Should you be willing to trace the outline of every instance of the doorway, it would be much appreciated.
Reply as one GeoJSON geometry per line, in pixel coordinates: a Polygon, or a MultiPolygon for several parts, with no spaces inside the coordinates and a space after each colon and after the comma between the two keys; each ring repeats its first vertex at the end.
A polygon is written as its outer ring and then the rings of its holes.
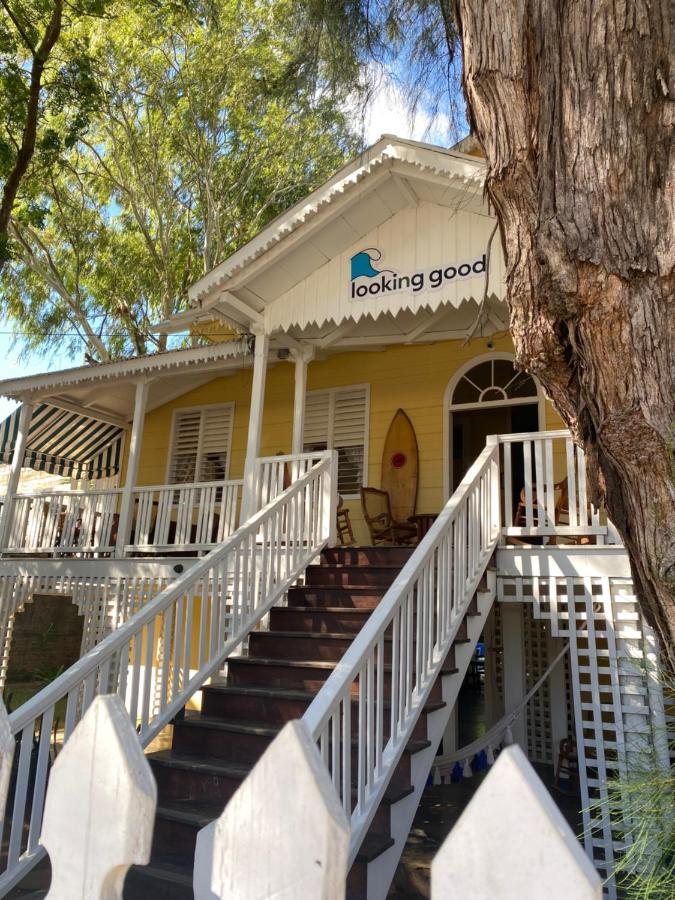
{"type": "MultiPolygon", "coordinates": [[[[533,377],[514,368],[512,354],[492,354],[487,358],[474,360],[458,372],[447,386],[445,402],[446,454],[446,496],[450,495],[458,486],[466,472],[483,449],[487,435],[539,431],[542,420],[543,397],[533,377]]],[[[512,462],[514,482],[523,476],[522,445],[514,444],[512,462]]]]}

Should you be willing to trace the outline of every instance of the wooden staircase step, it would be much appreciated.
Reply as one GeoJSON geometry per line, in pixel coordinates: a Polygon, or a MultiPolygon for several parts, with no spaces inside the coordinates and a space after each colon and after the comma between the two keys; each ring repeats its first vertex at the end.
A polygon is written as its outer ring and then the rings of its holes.
{"type": "MultiPolygon", "coordinates": [[[[256,632],[249,637],[249,658],[269,658],[307,660],[339,661],[351,644],[355,634],[303,631],[271,631],[267,632],[256,632]]],[[[385,661],[390,662],[392,650],[392,637],[385,635],[384,640],[385,661]]],[[[466,641],[466,622],[462,622],[458,630],[456,643],[466,641]]]]}
{"type": "MultiPolygon", "coordinates": [[[[263,685],[293,689],[315,691],[319,690],[337,665],[337,661],[317,660],[299,660],[257,657],[238,657],[229,661],[228,668],[228,683],[242,685],[263,685]]],[[[440,674],[445,675],[455,674],[457,670],[454,664],[454,653],[451,647],[440,674]]],[[[385,664],[385,691],[389,691],[391,667],[385,664]]],[[[438,681],[431,696],[436,698],[441,696],[441,685],[438,681]]],[[[357,693],[358,685],[353,685],[353,694],[357,693]]]]}
{"type": "Polygon", "coordinates": [[[400,569],[407,561],[414,552],[413,548],[400,546],[352,547],[344,547],[325,548],[321,554],[320,561],[321,565],[349,565],[354,566],[375,565],[396,566],[400,569]]]}
{"type": "Polygon", "coordinates": [[[360,586],[342,586],[338,585],[328,586],[311,585],[291,588],[288,593],[288,607],[314,607],[319,608],[326,607],[365,608],[372,611],[379,603],[389,587],[384,586],[379,587],[370,585],[360,586]]]}
{"type": "MultiPolygon", "coordinates": [[[[213,718],[219,718],[231,721],[237,720],[256,721],[270,725],[281,726],[294,719],[301,718],[316,696],[317,691],[276,688],[221,685],[215,685],[202,688],[202,715],[213,718]]],[[[419,733],[426,733],[426,715],[444,707],[445,703],[440,699],[431,699],[426,703],[419,721],[419,733]]],[[[383,702],[385,738],[389,737],[390,715],[391,705],[386,695],[383,702]]],[[[353,696],[351,706],[352,729],[354,734],[358,726],[358,697],[353,696]]]]}
{"type": "Polygon", "coordinates": [[[161,858],[145,866],[132,866],[127,874],[124,885],[123,896],[126,900],[135,900],[139,898],[146,900],[194,900],[194,896],[192,884],[192,865],[180,865],[170,858],[161,858]]]}
{"type": "Polygon", "coordinates": [[[305,585],[344,585],[365,586],[369,585],[384,586],[390,586],[399,572],[401,567],[387,566],[383,567],[373,566],[342,566],[342,567],[314,565],[306,567],[305,576],[305,585]]]}
{"type": "Polygon", "coordinates": [[[219,758],[190,754],[182,754],[172,749],[149,754],[148,758],[158,787],[158,802],[175,801],[213,802],[225,805],[249,773],[251,768],[249,764],[228,763],[219,758]]]}
{"type": "Polygon", "coordinates": [[[337,632],[357,634],[363,626],[375,608],[347,608],[339,606],[333,607],[291,606],[272,609],[270,616],[270,631],[311,631],[323,633],[337,632]]]}

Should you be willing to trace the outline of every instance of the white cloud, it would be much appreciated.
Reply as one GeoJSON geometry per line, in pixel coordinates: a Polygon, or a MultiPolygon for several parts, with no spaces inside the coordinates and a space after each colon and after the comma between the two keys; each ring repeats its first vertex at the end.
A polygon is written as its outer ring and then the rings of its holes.
{"type": "Polygon", "coordinates": [[[393,134],[399,137],[425,141],[442,145],[448,145],[449,120],[446,116],[433,118],[423,110],[418,110],[415,115],[411,114],[408,103],[402,91],[393,83],[382,80],[373,93],[366,107],[363,119],[363,126],[365,141],[369,145],[375,142],[383,134],[393,134]]]}

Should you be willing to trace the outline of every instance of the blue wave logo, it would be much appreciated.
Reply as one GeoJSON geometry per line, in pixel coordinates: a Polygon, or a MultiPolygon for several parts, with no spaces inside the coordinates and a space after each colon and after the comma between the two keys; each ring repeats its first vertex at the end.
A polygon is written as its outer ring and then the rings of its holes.
{"type": "Polygon", "coordinates": [[[353,281],[358,278],[363,277],[373,278],[382,273],[377,269],[373,266],[373,262],[379,262],[382,256],[381,251],[375,248],[367,248],[364,250],[360,251],[351,257],[351,280],[353,281]]]}

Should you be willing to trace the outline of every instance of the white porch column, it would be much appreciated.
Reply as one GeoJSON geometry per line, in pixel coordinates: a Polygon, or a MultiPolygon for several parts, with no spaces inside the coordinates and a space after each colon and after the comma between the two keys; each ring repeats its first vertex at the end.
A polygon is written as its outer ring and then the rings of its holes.
{"type": "MultiPolygon", "coordinates": [[[[523,699],[525,695],[525,663],[522,603],[505,602],[501,604],[502,624],[503,658],[504,706],[506,714],[514,709],[523,699]]],[[[526,722],[526,711],[524,710],[513,725],[512,730],[514,740],[527,755],[526,722]]]]}
{"type": "Polygon", "coordinates": [[[125,482],[122,493],[116,545],[115,556],[119,558],[124,556],[124,549],[129,540],[131,528],[133,505],[133,491],[136,485],[138,467],[149,384],[149,381],[143,380],[136,383],[133,420],[129,443],[129,451],[125,482]]]}
{"type": "Polygon", "coordinates": [[[15,443],[5,498],[0,519],[0,551],[6,548],[10,533],[14,500],[14,496],[17,491],[25,454],[29,429],[35,404],[30,401],[24,401],[20,409],[18,431],[15,443]]]}
{"type": "Polygon", "coordinates": [[[257,458],[259,457],[265,392],[267,364],[269,347],[269,335],[259,332],[255,336],[254,360],[250,410],[241,512],[240,520],[243,524],[255,511],[255,471],[257,458]]]}
{"type": "Polygon", "coordinates": [[[313,356],[313,349],[302,351],[293,351],[293,357],[295,361],[295,379],[294,402],[292,445],[291,450],[292,454],[299,454],[303,452],[303,444],[307,374],[308,365],[313,356]]]}

